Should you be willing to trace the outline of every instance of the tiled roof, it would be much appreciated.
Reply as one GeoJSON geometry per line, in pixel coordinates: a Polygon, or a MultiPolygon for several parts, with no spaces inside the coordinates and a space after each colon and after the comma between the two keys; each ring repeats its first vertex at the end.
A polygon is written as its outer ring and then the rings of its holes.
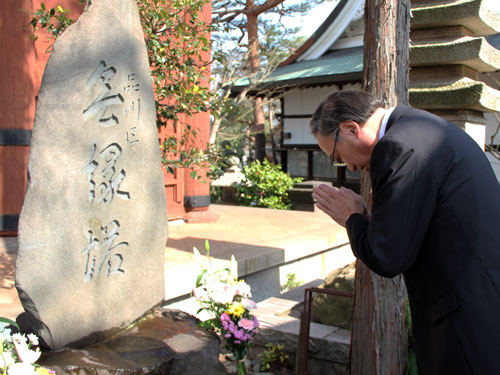
{"type": "MultiPolygon", "coordinates": [[[[258,91],[268,90],[275,88],[284,89],[288,86],[312,85],[317,84],[361,80],[363,68],[363,48],[361,47],[347,49],[334,51],[329,53],[318,59],[312,60],[306,60],[283,66],[278,67],[275,71],[261,82],[257,87],[258,91]]],[[[237,93],[249,85],[250,81],[246,78],[241,78],[232,88],[233,93],[237,93]]]]}

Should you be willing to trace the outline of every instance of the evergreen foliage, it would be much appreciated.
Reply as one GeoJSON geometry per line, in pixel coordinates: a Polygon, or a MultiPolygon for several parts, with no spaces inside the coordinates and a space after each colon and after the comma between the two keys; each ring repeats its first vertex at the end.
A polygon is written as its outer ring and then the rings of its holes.
{"type": "Polygon", "coordinates": [[[263,162],[257,160],[243,168],[244,180],[236,187],[238,199],[241,205],[281,209],[291,209],[291,203],[288,197],[288,189],[292,188],[295,183],[302,181],[302,178],[293,178],[285,172],[281,171],[281,165],[270,164],[265,158],[263,162]]]}

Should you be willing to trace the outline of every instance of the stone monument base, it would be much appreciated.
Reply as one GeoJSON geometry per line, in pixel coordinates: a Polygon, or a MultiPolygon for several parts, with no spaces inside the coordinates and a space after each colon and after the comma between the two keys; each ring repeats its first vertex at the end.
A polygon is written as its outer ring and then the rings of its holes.
{"type": "Polygon", "coordinates": [[[77,374],[94,374],[98,375],[119,374],[146,374],[150,375],[175,374],[190,374],[217,375],[226,373],[224,367],[219,361],[219,352],[220,342],[216,335],[198,326],[198,319],[182,311],[162,308],[156,308],[139,321],[105,342],[79,349],[72,349],[68,348],[44,353],[38,363],[45,367],[56,371],[56,375],[77,374]]]}

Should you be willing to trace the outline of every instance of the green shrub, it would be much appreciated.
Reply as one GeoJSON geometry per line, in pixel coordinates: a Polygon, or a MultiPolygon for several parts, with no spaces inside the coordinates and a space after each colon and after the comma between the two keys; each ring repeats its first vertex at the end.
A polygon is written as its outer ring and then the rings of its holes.
{"type": "Polygon", "coordinates": [[[236,187],[238,199],[241,205],[263,207],[279,209],[291,209],[291,203],[288,198],[287,190],[293,187],[296,182],[302,181],[302,178],[293,178],[289,175],[281,170],[281,165],[275,165],[270,163],[265,159],[262,163],[258,160],[243,168],[244,180],[236,187]]]}
{"type": "Polygon", "coordinates": [[[281,287],[281,291],[282,293],[287,291],[298,287],[304,284],[304,282],[303,281],[298,279],[295,273],[288,273],[287,276],[287,280],[285,284],[281,287]]]}

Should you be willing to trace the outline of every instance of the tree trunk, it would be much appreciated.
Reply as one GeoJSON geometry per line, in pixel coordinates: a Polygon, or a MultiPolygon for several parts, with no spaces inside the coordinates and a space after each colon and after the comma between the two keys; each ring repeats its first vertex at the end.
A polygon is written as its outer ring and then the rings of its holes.
{"type": "Polygon", "coordinates": [[[268,105],[268,126],[266,130],[268,132],[271,145],[272,155],[272,160],[271,160],[274,164],[278,164],[278,159],[276,153],[276,145],[274,137],[274,131],[273,127],[274,119],[274,112],[273,101],[271,100],[268,105]]]}
{"type": "MultiPolygon", "coordinates": [[[[356,263],[355,291],[351,351],[350,374],[355,375],[386,374],[405,374],[407,359],[406,292],[403,279],[401,275],[391,279],[383,278],[370,271],[359,259],[356,263]]],[[[410,9],[410,0],[367,0],[365,5],[364,68],[364,77],[365,89],[383,100],[386,105],[408,104],[409,13],[410,9]]],[[[371,185],[368,173],[363,172],[361,190],[363,198],[371,207],[371,185]]],[[[397,230],[397,228],[388,228],[388,230],[397,230]]]]}
{"type": "Polygon", "coordinates": [[[211,145],[215,144],[216,139],[219,128],[222,121],[222,119],[218,117],[216,118],[215,118],[212,124],[210,135],[209,144],[211,145]]]}
{"type": "MultiPolygon", "coordinates": [[[[250,71],[252,75],[257,75],[260,70],[260,57],[258,37],[258,13],[251,12],[254,7],[254,0],[247,0],[245,8],[249,10],[247,13],[247,27],[249,47],[249,59],[250,71]]],[[[265,158],[265,136],[264,129],[265,117],[261,97],[256,97],[254,100],[254,107],[253,111],[254,117],[254,121],[252,131],[255,141],[255,158],[261,161],[265,158]]]]}

